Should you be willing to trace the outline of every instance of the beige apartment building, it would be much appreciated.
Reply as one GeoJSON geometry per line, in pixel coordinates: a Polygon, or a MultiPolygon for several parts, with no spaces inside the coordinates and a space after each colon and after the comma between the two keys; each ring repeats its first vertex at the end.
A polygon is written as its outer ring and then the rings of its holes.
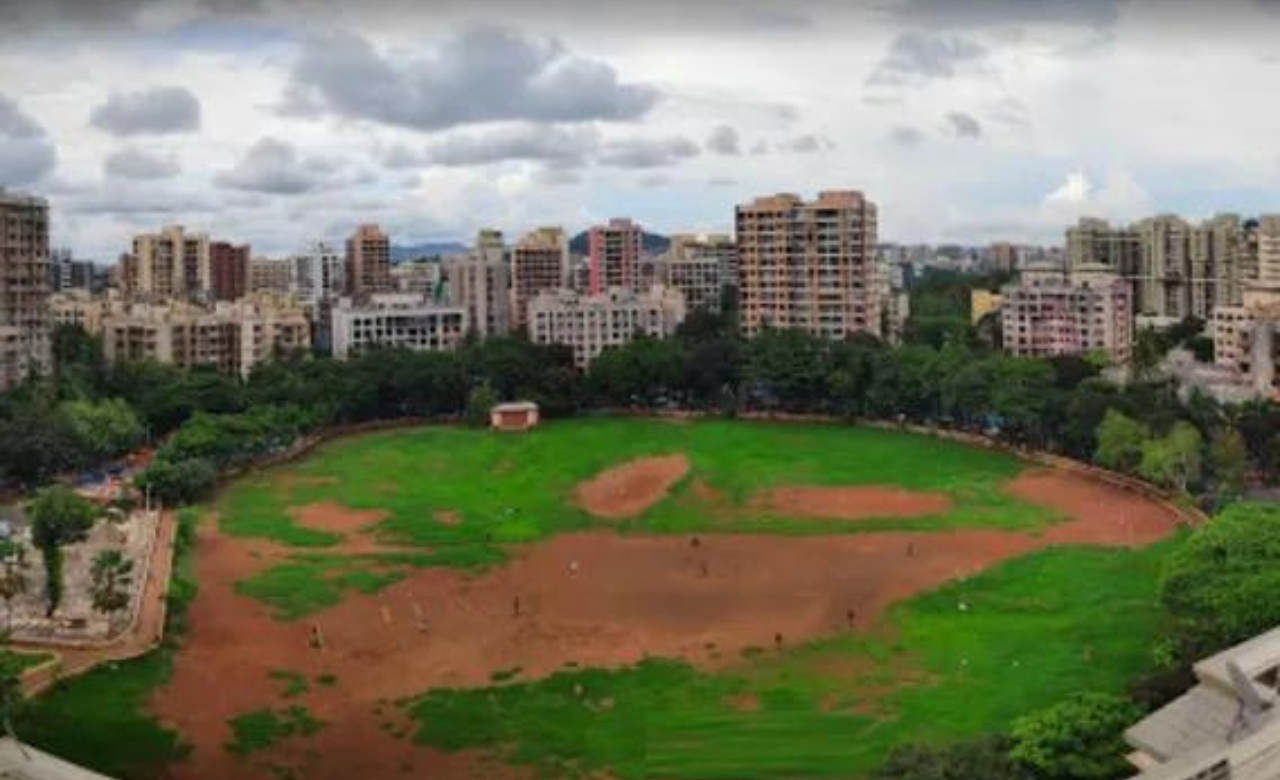
{"type": "Polygon", "coordinates": [[[667,286],[679,290],[685,297],[686,307],[689,311],[701,309],[717,313],[721,310],[724,287],[736,284],[737,248],[731,237],[721,235],[698,236],[681,234],[672,236],[669,251],[658,259],[658,281],[667,286]]]}
{"type": "Polygon", "coordinates": [[[465,308],[468,314],[468,322],[476,334],[482,337],[505,335],[511,329],[509,312],[511,289],[510,274],[503,234],[496,230],[481,230],[477,236],[475,247],[469,255],[444,260],[443,272],[447,281],[448,297],[451,304],[465,308]]]}
{"type": "Polygon", "coordinates": [[[52,295],[50,299],[50,309],[53,322],[58,325],[70,325],[82,328],[91,336],[101,336],[104,321],[109,315],[126,312],[129,306],[118,291],[110,290],[102,294],[93,294],[83,289],[72,289],[52,295]]]}
{"type": "Polygon", "coordinates": [[[366,224],[360,226],[346,242],[346,252],[348,293],[358,297],[392,290],[390,270],[390,238],[378,225],[366,224]]]}
{"type": "Polygon", "coordinates": [[[165,226],[159,232],[136,235],[132,242],[132,253],[122,256],[124,289],[130,296],[154,300],[180,299],[187,300],[204,300],[210,297],[212,284],[211,247],[209,236],[205,233],[188,232],[182,225],[165,226]]]}
{"type": "Polygon", "coordinates": [[[1157,325],[1171,324],[1190,316],[1209,322],[1217,306],[1240,306],[1245,282],[1257,276],[1254,229],[1235,215],[1226,214],[1194,224],[1175,215],[1155,216],[1128,227],[1114,227],[1102,220],[1084,219],[1067,231],[1067,269],[1107,267],[1132,285],[1136,313],[1157,325]]]}
{"type": "Polygon", "coordinates": [[[375,294],[360,302],[347,298],[338,300],[331,311],[331,347],[334,358],[343,360],[374,348],[399,348],[417,351],[452,351],[461,346],[468,329],[468,313],[464,307],[439,304],[428,295],[399,293],[395,294],[375,294]]]}
{"type": "Polygon", "coordinates": [[[603,225],[592,226],[588,233],[588,293],[599,294],[614,288],[641,290],[643,232],[640,226],[628,219],[616,218],[603,225]]]}
{"type": "Polygon", "coordinates": [[[529,337],[534,343],[565,345],[572,349],[576,366],[583,370],[605,350],[627,344],[639,334],[660,338],[672,335],[686,316],[684,296],[677,290],[656,285],[641,293],[617,287],[600,295],[581,295],[570,290],[542,293],[529,303],[529,337]]]}
{"type": "Polygon", "coordinates": [[[570,255],[567,237],[563,229],[556,227],[543,227],[529,233],[516,243],[511,252],[511,315],[513,329],[520,330],[528,327],[528,307],[530,300],[540,294],[570,287],[570,255]]]}
{"type": "Polygon", "coordinates": [[[881,336],[880,300],[877,289],[877,206],[857,191],[820,192],[816,200],[806,202],[792,193],[766,197],[736,208],[736,231],[742,312],[740,324],[745,334],[754,335],[764,328],[799,328],[826,338],[841,339],[860,332],[881,336]]]}
{"type": "Polygon", "coordinates": [[[1002,289],[1000,315],[1005,350],[1019,357],[1049,357],[1103,352],[1116,365],[1127,365],[1132,355],[1134,318],[1130,285],[1108,268],[1099,267],[1092,269],[1076,269],[1069,280],[1050,277],[1030,277],[1002,289]]]}
{"type": "Polygon", "coordinates": [[[311,343],[309,323],[301,310],[288,297],[265,294],[248,297],[232,303],[219,303],[211,307],[182,302],[156,304],[137,303],[102,318],[103,354],[112,362],[150,360],[186,367],[212,366],[223,372],[247,377],[255,365],[281,354],[309,348],[311,343]]]}
{"type": "Polygon", "coordinates": [[[1280,216],[1263,216],[1252,235],[1256,278],[1243,284],[1242,299],[1239,305],[1216,307],[1212,321],[1216,365],[1232,370],[1259,397],[1278,398],[1275,364],[1280,357],[1280,259],[1280,216]]]}
{"type": "Polygon", "coordinates": [[[47,200],[9,192],[0,187],[0,390],[13,386],[31,373],[47,370],[51,364],[51,321],[49,309],[50,283],[49,208],[47,200]]]}

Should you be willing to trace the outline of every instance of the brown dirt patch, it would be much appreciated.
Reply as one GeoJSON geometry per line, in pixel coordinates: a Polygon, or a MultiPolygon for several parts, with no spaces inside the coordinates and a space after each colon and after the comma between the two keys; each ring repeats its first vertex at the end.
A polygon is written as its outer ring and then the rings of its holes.
{"type": "Polygon", "coordinates": [[[321,502],[288,509],[289,515],[300,525],[314,530],[343,534],[363,532],[387,517],[388,513],[383,510],[360,510],[349,508],[335,502],[321,502]]]}
{"type": "Polygon", "coordinates": [[[950,497],[943,494],[907,491],[903,489],[871,486],[847,487],[817,487],[781,486],[756,495],[752,501],[754,506],[790,516],[822,519],[851,520],[874,518],[904,518],[945,514],[953,506],[950,497]]]}
{"type": "Polygon", "coordinates": [[[638,459],[603,472],[590,480],[579,484],[574,492],[574,501],[593,516],[611,519],[622,519],[636,516],[663,499],[671,488],[689,472],[689,461],[683,453],[638,459]]]}
{"type": "Polygon", "coordinates": [[[1135,547],[1150,544],[1167,536],[1178,523],[1178,514],[1171,507],[1138,494],[1083,475],[1054,470],[1027,471],[1006,486],[1006,492],[1023,501],[1058,511],[1070,517],[1071,521],[1052,526],[1043,535],[1052,544],[1086,544],[1135,547]]]}
{"type": "Polygon", "coordinates": [[[450,526],[456,526],[462,524],[462,516],[456,511],[444,509],[446,510],[436,510],[433,514],[435,521],[441,525],[450,526]]]}

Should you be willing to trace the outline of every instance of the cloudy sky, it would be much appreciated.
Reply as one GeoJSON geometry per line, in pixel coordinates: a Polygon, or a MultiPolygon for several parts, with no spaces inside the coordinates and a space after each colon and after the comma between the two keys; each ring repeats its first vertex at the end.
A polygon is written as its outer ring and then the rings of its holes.
{"type": "Polygon", "coordinates": [[[770,192],[858,187],[882,205],[882,239],[905,242],[1059,241],[1064,224],[1085,213],[1126,221],[1153,212],[1280,211],[1280,0],[644,0],[74,0],[0,0],[0,185],[47,195],[54,205],[55,240],[88,257],[108,261],[125,248],[132,232],[177,222],[251,244],[261,253],[287,253],[313,239],[340,237],[362,221],[382,222],[400,242],[469,238],[482,225],[517,234],[542,223],[580,228],[611,216],[632,216],[656,232],[729,230],[733,204],[770,192]]]}

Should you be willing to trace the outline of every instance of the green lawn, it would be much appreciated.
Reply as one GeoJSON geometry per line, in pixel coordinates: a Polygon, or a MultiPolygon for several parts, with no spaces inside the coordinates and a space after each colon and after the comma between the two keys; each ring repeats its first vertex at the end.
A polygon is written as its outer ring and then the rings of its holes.
{"type": "Polygon", "coordinates": [[[655,659],[624,670],[567,670],[541,681],[511,683],[478,690],[437,690],[404,704],[417,725],[416,740],[446,749],[487,748],[503,752],[511,762],[534,766],[542,777],[562,777],[603,769],[621,778],[828,778],[866,776],[895,744],[945,742],[1005,728],[1012,719],[1078,690],[1120,691],[1128,680],[1151,666],[1149,649],[1158,632],[1157,569],[1177,540],[1138,552],[1058,548],[1013,561],[977,577],[903,603],[890,612],[879,634],[893,639],[834,638],[783,651],[755,654],[727,673],[703,674],[681,662],[655,659]]]}
{"type": "Polygon", "coordinates": [[[289,738],[310,736],[318,732],[325,724],[312,716],[306,708],[299,705],[294,705],[278,710],[263,709],[243,714],[229,721],[234,737],[224,746],[228,751],[243,757],[272,746],[289,738]]]}
{"type": "Polygon", "coordinates": [[[336,603],[347,592],[379,587],[397,579],[411,566],[438,565],[479,568],[503,561],[506,544],[534,542],[559,532],[606,526],[624,533],[757,532],[785,534],[823,534],[894,529],[928,530],[955,527],[1040,528],[1056,519],[1052,512],[1004,496],[1001,486],[1025,467],[1011,456],[926,437],[832,424],[794,425],[709,420],[682,424],[646,419],[602,418],[552,422],[527,435],[497,435],[487,431],[437,426],[380,433],[332,442],[301,462],[242,479],[223,492],[214,506],[225,534],[266,538],[311,551],[241,584],[242,592],[267,602],[281,618],[296,618],[336,603]],[[789,517],[746,507],[756,490],[785,485],[885,485],[950,494],[955,504],[948,514],[931,517],[842,522],[789,517]],[[598,521],[573,505],[570,497],[577,483],[636,457],[685,452],[692,464],[691,474],[668,497],[637,519],[623,523],[598,521]],[[352,562],[323,554],[341,536],[298,526],[289,518],[288,509],[325,501],[388,513],[377,529],[387,541],[424,547],[430,556],[400,561],[399,567],[366,558],[361,578],[352,562]],[[690,489],[695,479],[704,481],[723,496],[724,506],[708,507],[690,489]],[[462,521],[451,525],[435,520],[441,510],[456,513],[462,521]]]}

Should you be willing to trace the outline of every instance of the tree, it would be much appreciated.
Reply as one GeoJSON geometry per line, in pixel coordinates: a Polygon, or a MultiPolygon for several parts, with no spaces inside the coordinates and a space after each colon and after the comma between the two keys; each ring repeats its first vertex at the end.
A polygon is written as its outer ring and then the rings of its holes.
{"type": "Polygon", "coordinates": [[[485,384],[472,389],[468,397],[466,416],[468,424],[474,427],[484,427],[489,424],[491,410],[499,401],[498,396],[489,385],[485,384]]]}
{"type": "Polygon", "coordinates": [[[1280,505],[1260,503],[1239,503],[1222,510],[1212,521],[1198,528],[1187,542],[1176,550],[1165,564],[1160,587],[1161,600],[1172,617],[1174,638],[1184,658],[1195,659],[1213,653],[1270,629],[1280,622],[1280,602],[1273,595],[1280,590],[1280,505]]]}
{"type": "Polygon", "coordinates": [[[168,505],[181,505],[197,501],[212,492],[217,480],[217,471],[208,460],[197,458],[182,460],[174,462],[158,457],[147,469],[135,478],[135,485],[138,489],[149,493],[153,499],[168,505]]]}
{"type": "Polygon", "coordinates": [[[1001,737],[988,737],[939,748],[921,745],[907,745],[896,748],[875,773],[876,780],[1032,780],[1031,774],[1008,756],[1009,741],[1001,737]]]}
{"type": "Polygon", "coordinates": [[[126,559],[120,550],[113,550],[100,551],[92,562],[91,574],[93,583],[92,600],[95,609],[106,614],[110,614],[125,609],[129,602],[129,588],[132,582],[133,562],[126,559]]]}
{"type": "Polygon", "coordinates": [[[144,430],[137,416],[123,399],[116,398],[98,402],[83,400],[64,402],[60,408],[79,444],[96,461],[116,457],[129,451],[141,444],[144,438],[144,430]]]}
{"type": "Polygon", "coordinates": [[[65,486],[57,485],[39,490],[26,508],[32,523],[32,539],[35,546],[41,551],[46,572],[46,591],[48,606],[48,613],[51,617],[60,604],[63,590],[62,569],[62,549],[65,545],[83,541],[99,516],[98,508],[65,486]]]}
{"type": "Polygon", "coordinates": [[[12,599],[27,593],[28,583],[26,572],[26,549],[23,545],[10,541],[2,541],[0,545],[0,599],[4,600],[6,608],[6,617],[5,634],[10,631],[12,618],[12,599]]]}
{"type": "Polygon", "coordinates": [[[1143,449],[1151,434],[1147,427],[1113,408],[1109,408],[1096,432],[1097,446],[1093,459],[1104,467],[1123,472],[1130,473],[1137,469],[1143,458],[1143,449]]]}
{"type": "Polygon", "coordinates": [[[1111,780],[1129,775],[1132,769],[1125,758],[1128,749],[1122,737],[1122,732],[1141,716],[1139,708],[1130,700],[1109,694],[1082,691],[1051,707],[1015,720],[1011,729],[1010,757],[1045,780],[1111,780]]]}
{"type": "Polygon", "coordinates": [[[1142,445],[1142,457],[1137,471],[1144,479],[1185,493],[1191,483],[1199,480],[1201,475],[1203,442],[1199,431],[1191,424],[1180,421],[1174,425],[1169,434],[1162,438],[1149,440],[1142,445]]]}
{"type": "Polygon", "coordinates": [[[1217,431],[1212,439],[1210,449],[1210,459],[1213,471],[1220,493],[1232,497],[1240,495],[1244,490],[1248,471],[1248,454],[1242,435],[1236,430],[1231,428],[1217,431]]]}

